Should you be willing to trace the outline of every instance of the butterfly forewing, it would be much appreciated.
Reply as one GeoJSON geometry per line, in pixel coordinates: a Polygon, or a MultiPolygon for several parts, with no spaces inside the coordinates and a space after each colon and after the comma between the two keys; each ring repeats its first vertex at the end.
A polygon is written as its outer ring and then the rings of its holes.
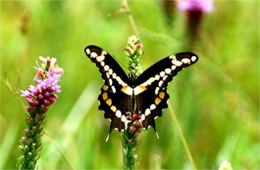
{"type": "Polygon", "coordinates": [[[161,60],[153,65],[137,78],[136,83],[136,89],[141,89],[137,87],[146,87],[142,92],[136,91],[136,102],[141,104],[137,105],[137,109],[143,113],[142,120],[143,125],[146,129],[151,125],[155,130],[155,124],[154,119],[162,115],[162,110],[168,107],[167,102],[169,96],[167,93],[167,86],[168,84],[176,74],[184,68],[195,63],[199,59],[195,54],[188,52],[180,53],[172,55],[161,60]]]}
{"type": "Polygon", "coordinates": [[[90,45],[85,48],[85,52],[88,57],[95,63],[99,69],[106,84],[109,84],[109,87],[112,87],[113,83],[115,82],[121,86],[124,86],[128,84],[129,82],[129,80],[127,76],[123,70],[111,55],[109,54],[104,50],[96,46],[90,45]]]}
{"type": "Polygon", "coordinates": [[[100,71],[105,82],[102,88],[101,87],[101,92],[98,98],[100,102],[99,108],[105,112],[105,118],[111,120],[110,133],[114,128],[120,131],[125,129],[127,121],[126,121],[124,116],[127,111],[130,111],[131,96],[126,95],[120,90],[124,87],[128,87],[129,82],[128,78],[123,70],[110,54],[109,54],[104,50],[96,46],[91,45],[86,47],[85,50],[86,55],[96,64],[100,71]]]}

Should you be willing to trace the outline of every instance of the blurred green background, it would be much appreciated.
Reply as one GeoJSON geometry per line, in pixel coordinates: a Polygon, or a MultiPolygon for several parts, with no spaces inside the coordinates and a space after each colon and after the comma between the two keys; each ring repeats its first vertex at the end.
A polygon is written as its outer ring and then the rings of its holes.
{"type": "MultiPolygon", "coordinates": [[[[0,141],[0,169],[14,169],[16,164],[16,159],[19,154],[17,147],[25,126],[25,111],[19,100],[26,104],[25,99],[20,96],[19,90],[28,88],[32,81],[35,74],[34,65],[39,56],[52,56],[57,58],[59,64],[65,71],[61,81],[62,91],[58,96],[57,103],[51,106],[47,114],[45,129],[47,133],[42,137],[43,147],[38,165],[39,169],[79,169],[122,168],[122,156],[120,134],[114,130],[107,144],[105,139],[109,129],[109,122],[103,118],[103,112],[98,110],[98,103],[97,98],[103,82],[97,68],[84,54],[84,49],[86,45],[94,44],[104,48],[114,56],[125,70],[127,66],[124,51],[128,37],[134,33],[126,13],[121,13],[110,16],[121,7],[121,1],[102,1],[0,1],[1,80],[0,141]]],[[[205,169],[218,168],[221,162],[228,160],[234,169],[260,169],[259,130],[259,0],[236,1],[214,1],[214,12],[205,14],[201,28],[200,36],[193,51],[199,55],[200,59],[195,65],[183,71],[169,84],[168,91],[171,96],[170,100],[183,131],[197,167],[205,169]]],[[[186,18],[184,13],[176,10],[170,24],[161,1],[132,0],[128,3],[133,17],[140,32],[140,38],[144,46],[145,55],[142,60],[142,65],[144,69],[162,58],[174,53],[188,50],[186,42],[189,37],[185,36],[186,26],[186,18]]],[[[162,117],[156,120],[157,129],[161,139],[157,139],[152,129],[142,133],[138,152],[141,159],[138,168],[190,169],[191,166],[170,112],[166,108],[162,117]]]]}

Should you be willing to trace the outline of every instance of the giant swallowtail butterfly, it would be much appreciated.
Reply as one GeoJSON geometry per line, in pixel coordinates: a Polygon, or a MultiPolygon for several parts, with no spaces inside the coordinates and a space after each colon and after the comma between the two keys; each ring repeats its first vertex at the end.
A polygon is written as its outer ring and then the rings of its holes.
{"type": "Polygon", "coordinates": [[[141,114],[141,120],[142,124],[145,129],[152,127],[156,132],[155,123],[155,119],[162,116],[162,110],[167,107],[167,101],[170,97],[167,93],[167,86],[168,84],[176,74],[184,68],[196,63],[199,57],[195,54],[190,52],[184,52],[169,56],[159,61],[146,70],[136,79],[131,76],[127,76],[123,70],[111,55],[99,47],[92,45],[85,47],[85,53],[97,66],[101,72],[104,83],[101,89],[101,92],[98,98],[100,102],[99,109],[104,111],[104,118],[111,120],[110,132],[114,129],[121,131],[126,130],[131,119],[129,119],[133,113],[137,113],[141,114]]]}

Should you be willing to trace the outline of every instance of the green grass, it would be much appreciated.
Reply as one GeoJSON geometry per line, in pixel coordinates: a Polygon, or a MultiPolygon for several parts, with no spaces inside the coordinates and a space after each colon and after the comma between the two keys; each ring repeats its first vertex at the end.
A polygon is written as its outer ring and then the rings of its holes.
{"type": "MultiPolygon", "coordinates": [[[[55,104],[51,107],[47,114],[45,128],[46,133],[43,137],[43,147],[38,165],[39,169],[81,169],[122,168],[122,159],[120,135],[114,130],[108,143],[104,143],[109,129],[109,122],[103,118],[103,112],[98,110],[98,103],[97,98],[103,82],[95,65],[85,56],[84,51],[85,46],[92,44],[98,45],[112,54],[126,71],[127,65],[124,52],[128,37],[133,34],[133,30],[126,14],[119,14],[108,17],[108,14],[118,10],[121,6],[121,1],[92,1],[0,1],[0,34],[1,76],[0,93],[1,97],[0,122],[0,169],[14,169],[16,164],[16,159],[19,154],[17,147],[25,125],[25,111],[20,101],[19,90],[27,88],[31,83],[36,71],[33,67],[38,56],[52,56],[58,58],[58,63],[65,71],[61,81],[62,90],[55,104]],[[28,21],[23,23],[21,17],[28,14],[28,21]],[[21,24],[26,28],[26,33],[21,33],[21,24]],[[13,91],[9,91],[6,81],[10,83],[13,91]]],[[[197,42],[197,48],[193,51],[198,54],[201,59],[195,65],[181,72],[169,85],[170,102],[175,112],[196,165],[198,169],[218,168],[223,159],[229,161],[234,169],[260,169],[259,102],[259,2],[255,0],[239,1],[214,1],[215,10],[204,17],[201,37],[197,42]]],[[[174,26],[167,25],[164,13],[158,1],[135,1],[128,2],[132,15],[140,31],[140,38],[144,46],[145,53],[142,61],[142,65],[144,69],[170,54],[187,50],[185,32],[185,18],[182,12],[176,11],[174,26]]],[[[170,112],[167,108],[163,113],[163,117],[156,120],[157,128],[160,137],[159,141],[151,129],[141,134],[141,143],[138,150],[141,159],[139,168],[190,169],[191,165],[180,138],[176,125],[173,120],[170,112]]]]}

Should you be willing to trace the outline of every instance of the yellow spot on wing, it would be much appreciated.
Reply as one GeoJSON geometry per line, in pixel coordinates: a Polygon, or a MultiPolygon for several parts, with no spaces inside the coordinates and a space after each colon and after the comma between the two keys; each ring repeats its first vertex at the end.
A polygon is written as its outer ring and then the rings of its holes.
{"type": "Polygon", "coordinates": [[[108,98],[108,94],[106,92],[102,94],[103,100],[106,100],[108,98]]]}
{"type": "Polygon", "coordinates": [[[134,88],[134,94],[137,95],[145,91],[146,90],[148,89],[144,86],[141,85],[134,88]]]}
{"type": "Polygon", "coordinates": [[[147,88],[144,86],[137,86],[141,89],[143,90],[141,91],[145,91],[147,88]]]}
{"type": "Polygon", "coordinates": [[[121,89],[122,92],[125,92],[127,90],[128,86],[123,86],[121,89]]]}
{"type": "Polygon", "coordinates": [[[112,100],[110,98],[106,100],[107,105],[111,106],[112,102],[112,100]]]}
{"type": "Polygon", "coordinates": [[[103,88],[104,91],[107,91],[108,90],[108,86],[106,85],[104,85],[103,88]]]}
{"type": "Polygon", "coordinates": [[[155,103],[157,106],[161,101],[161,99],[157,97],[156,96],[155,103]]]}
{"type": "Polygon", "coordinates": [[[116,107],[114,105],[109,108],[114,112],[116,111],[116,107]]]}
{"type": "Polygon", "coordinates": [[[131,87],[127,86],[123,86],[121,89],[121,91],[128,95],[132,95],[133,92],[132,91],[133,89],[131,87]]]}
{"type": "Polygon", "coordinates": [[[165,93],[164,92],[160,92],[159,95],[159,96],[162,100],[165,96],[165,93]]]}

